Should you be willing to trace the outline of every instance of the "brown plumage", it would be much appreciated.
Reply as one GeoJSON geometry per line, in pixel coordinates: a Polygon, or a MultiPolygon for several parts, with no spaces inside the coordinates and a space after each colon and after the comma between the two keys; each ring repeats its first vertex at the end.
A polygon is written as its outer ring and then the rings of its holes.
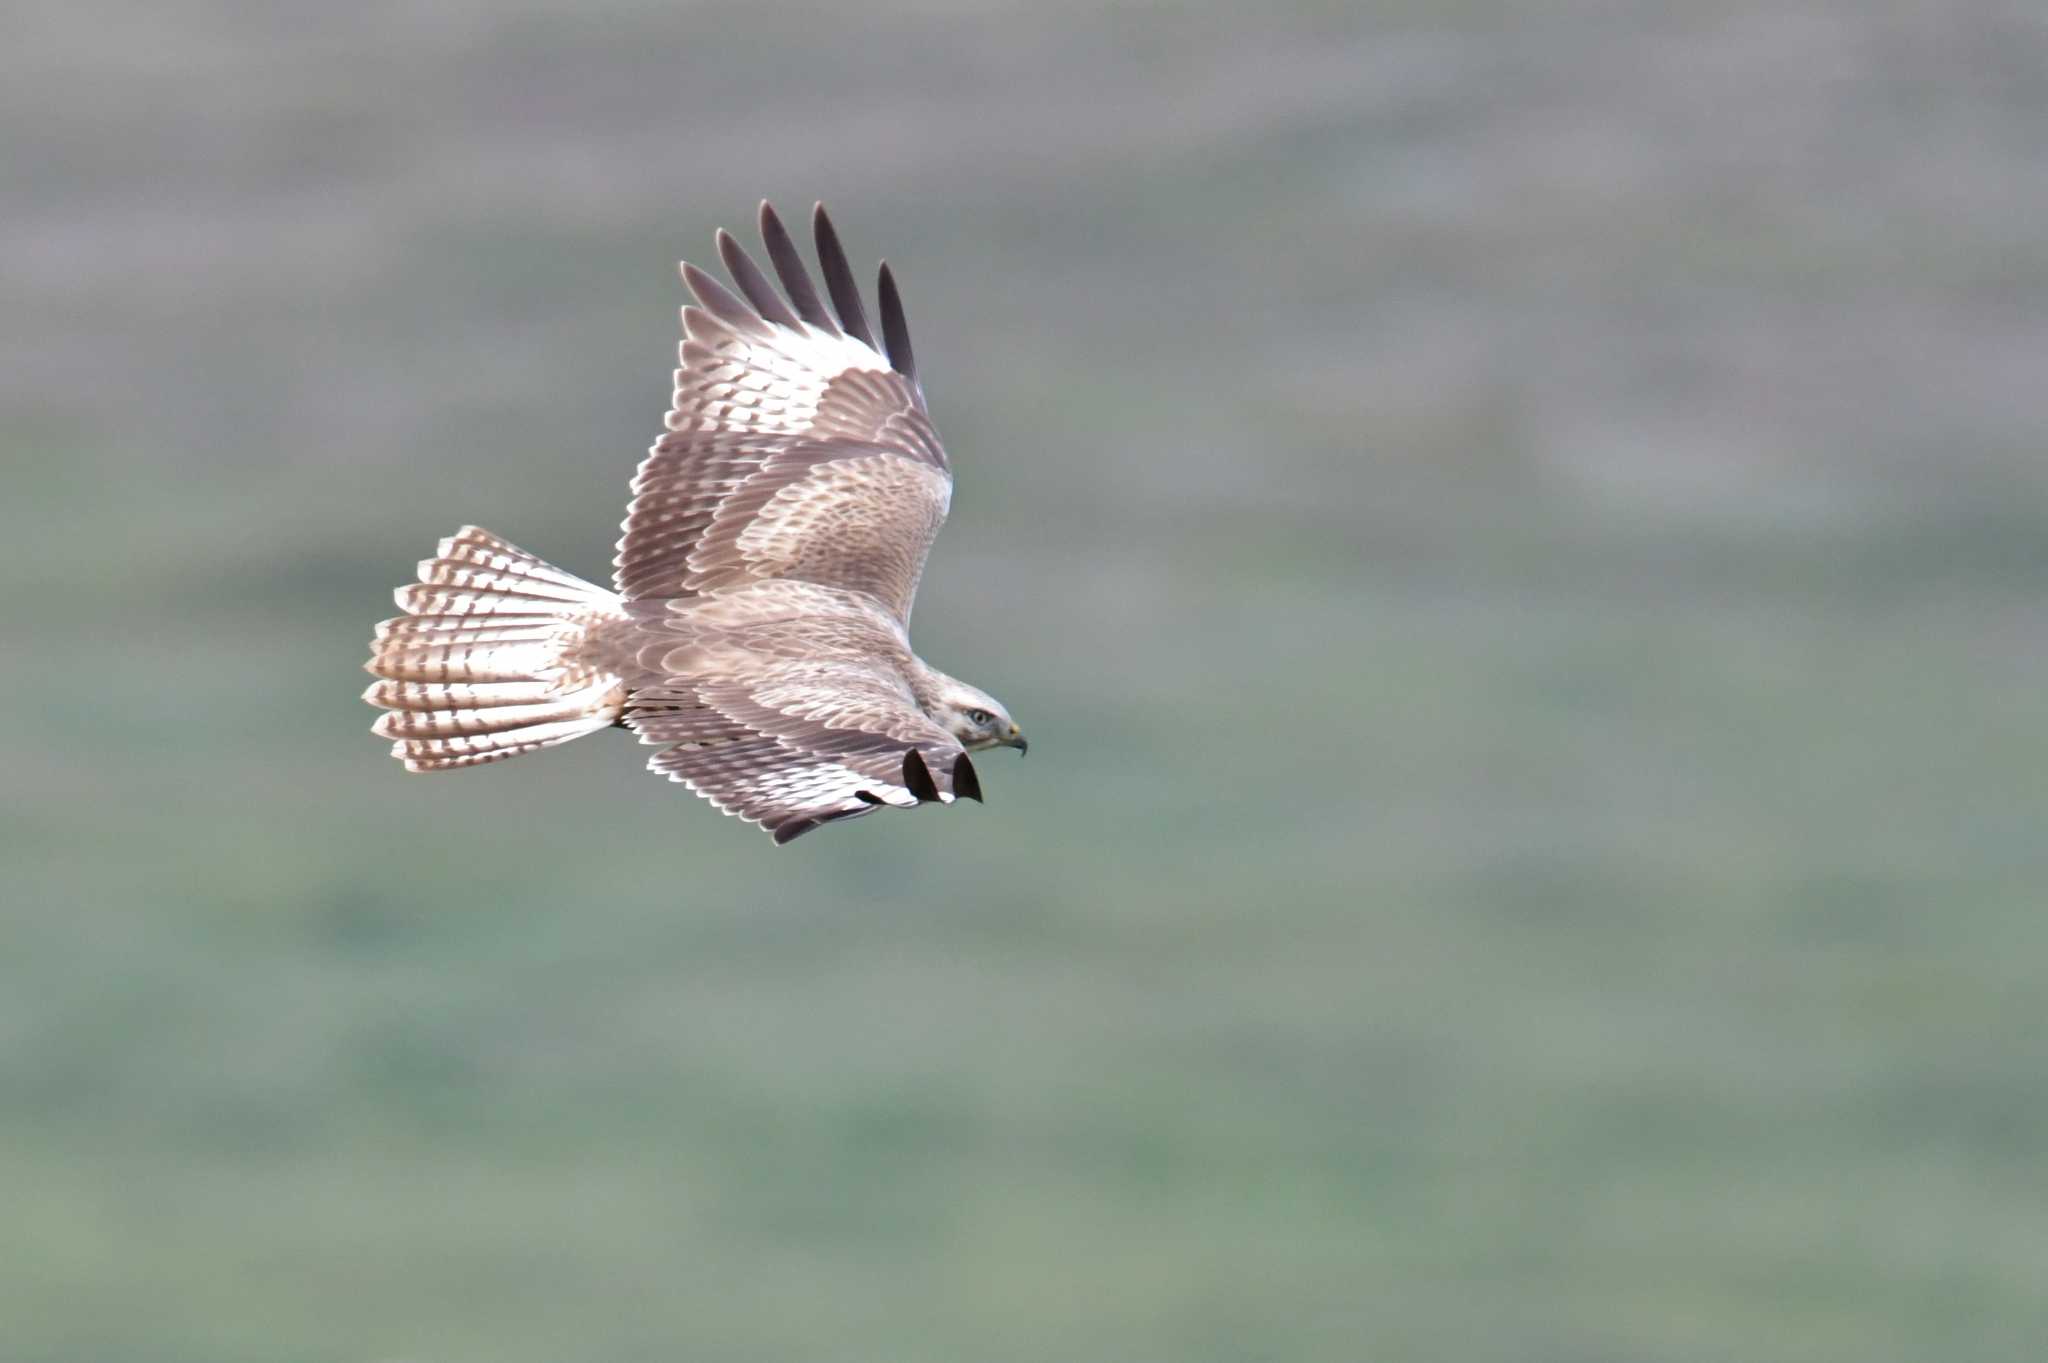
{"type": "Polygon", "coordinates": [[[895,807],[982,797],[968,751],[1025,744],[1006,710],[989,695],[929,667],[910,650],[907,629],[924,561],[950,505],[952,469],[923,403],[900,293],[886,264],[878,277],[884,347],[876,347],[844,249],[821,204],[813,214],[814,237],[832,309],[828,311],[781,219],[764,202],[759,227],[783,297],[737,241],[721,230],[717,249],[738,293],[686,262],[682,272],[697,304],[683,308],[684,337],[666,427],[635,474],[611,592],[585,582],[474,526],[446,539],[396,600],[407,614],[377,626],[368,669],[380,678],[363,697],[386,711],[373,727],[410,771],[445,771],[500,760],[621,723],[661,749],[648,766],[785,842],[821,824],[895,807]]]}

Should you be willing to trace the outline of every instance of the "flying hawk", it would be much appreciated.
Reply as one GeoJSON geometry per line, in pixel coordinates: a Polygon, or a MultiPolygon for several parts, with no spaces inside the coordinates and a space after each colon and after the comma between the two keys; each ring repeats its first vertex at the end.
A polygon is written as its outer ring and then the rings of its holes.
{"type": "Polygon", "coordinates": [[[634,479],[611,592],[586,582],[475,526],[448,537],[395,597],[405,614],[376,627],[364,700],[387,711],[372,727],[410,772],[439,772],[494,762],[620,724],[659,749],[647,765],[784,843],[829,821],[982,794],[969,752],[1027,744],[1005,707],[985,692],[932,668],[913,653],[906,633],[923,564],[950,505],[952,470],[925,407],[899,292],[886,262],[879,271],[880,346],[836,232],[822,205],[813,210],[814,238],[831,308],[821,298],[787,229],[765,201],[759,227],[781,294],[734,238],[721,230],[716,245],[738,294],[688,262],[681,269],[697,305],[686,307],[671,412],[634,479]]]}

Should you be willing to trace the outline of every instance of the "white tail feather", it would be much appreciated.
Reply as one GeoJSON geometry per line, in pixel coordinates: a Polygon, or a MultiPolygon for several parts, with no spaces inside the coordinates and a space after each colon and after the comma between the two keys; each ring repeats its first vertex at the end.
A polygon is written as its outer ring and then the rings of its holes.
{"type": "Polygon", "coordinates": [[[476,527],[467,527],[438,545],[437,557],[420,562],[417,582],[398,589],[394,599],[408,614],[377,625],[367,669],[381,679],[365,690],[364,700],[387,711],[373,726],[374,734],[395,740],[391,751],[410,771],[456,770],[552,746],[613,725],[623,711],[624,691],[617,678],[580,666],[575,653],[593,623],[617,615],[620,599],[476,527]]]}

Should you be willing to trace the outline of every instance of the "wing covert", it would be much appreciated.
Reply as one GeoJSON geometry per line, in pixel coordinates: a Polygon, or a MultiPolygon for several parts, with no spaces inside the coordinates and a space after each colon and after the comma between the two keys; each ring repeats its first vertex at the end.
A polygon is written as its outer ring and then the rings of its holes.
{"type": "Polygon", "coordinates": [[[954,737],[925,717],[900,679],[878,664],[848,661],[801,661],[770,667],[744,677],[676,678],[633,692],[624,721],[647,743],[666,746],[649,761],[649,769],[685,784],[723,811],[764,827],[782,843],[824,823],[862,816],[882,807],[910,808],[924,802],[982,797],[970,759],[954,737]]]}

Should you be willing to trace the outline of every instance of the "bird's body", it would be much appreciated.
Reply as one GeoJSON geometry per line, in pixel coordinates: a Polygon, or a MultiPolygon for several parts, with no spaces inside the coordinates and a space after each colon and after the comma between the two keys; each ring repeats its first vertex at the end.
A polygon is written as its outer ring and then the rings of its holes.
{"type": "Polygon", "coordinates": [[[827,312],[782,224],[764,203],[760,225],[787,302],[724,232],[719,249],[745,300],[688,264],[683,274],[702,306],[684,309],[685,336],[667,428],[638,470],[616,565],[616,592],[593,586],[474,526],[446,539],[396,600],[408,614],[379,625],[368,669],[380,677],[364,698],[388,711],[374,727],[411,771],[439,771],[483,764],[622,724],[663,749],[648,765],[785,841],[821,824],[889,807],[981,796],[968,751],[1024,744],[1016,725],[993,698],[926,665],[909,647],[908,620],[926,555],[951,503],[951,467],[925,412],[900,302],[885,264],[880,285],[886,359],[868,331],[857,288],[823,207],[814,214],[818,250],[835,313],[827,312]]]}

